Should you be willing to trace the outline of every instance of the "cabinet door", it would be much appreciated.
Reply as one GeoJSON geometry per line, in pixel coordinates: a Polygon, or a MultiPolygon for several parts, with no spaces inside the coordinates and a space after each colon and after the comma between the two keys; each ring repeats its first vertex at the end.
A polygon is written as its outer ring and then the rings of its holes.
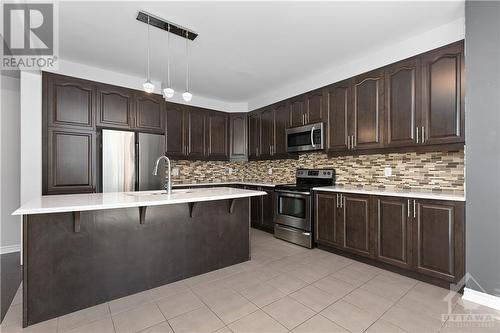
{"type": "Polygon", "coordinates": [[[256,113],[250,114],[248,119],[249,125],[249,158],[256,158],[259,156],[260,138],[260,114],[256,113]]]}
{"type": "Polygon", "coordinates": [[[299,97],[292,99],[290,102],[290,127],[300,126],[305,124],[304,100],[304,99],[303,95],[299,97]]]}
{"type": "Polygon", "coordinates": [[[137,129],[156,132],[163,132],[164,113],[165,103],[160,95],[143,93],[137,93],[135,99],[136,122],[135,126],[137,129]]]}
{"type": "Polygon", "coordinates": [[[370,200],[369,196],[347,194],[342,194],[343,202],[344,239],[344,247],[345,249],[358,254],[366,256],[370,256],[370,218],[369,214],[370,200]]]}
{"type": "Polygon", "coordinates": [[[283,103],[274,108],[274,114],[275,124],[274,128],[275,136],[275,142],[273,152],[276,157],[284,157],[288,155],[287,151],[286,142],[286,130],[289,120],[289,108],[287,103],[283,103]]]}
{"type": "Polygon", "coordinates": [[[84,193],[95,192],[95,186],[96,144],[95,133],[91,131],[80,131],[69,129],[55,129],[49,128],[47,134],[47,157],[43,173],[47,178],[44,182],[44,194],[57,194],[84,193]]]}
{"type": "Polygon", "coordinates": [[[274,189],[272,188],[267,188],[263,187],[262,190],[266,192],[268,194],[266,196],[262,196],[262,222],[264,227],[270,230],[274,230],[274,189]]]}
{"type": "Polygon", "coordinates": [[[133,127],[133,93],[129,90],[101,84],[97,88],[97,121],[98,125],[108,127],[129,129],[133,127]]]}
{"type": "Polygon", "coordinates": [[[420,83],[418,79],[419,73],[418,58],[413,58],[387,67],[385,75],[386,109],[386,145],[393,147],[412,146],[417,145],[416,133],[417,127],[420,121],[417,117],[420,113],[420,95],[417,90],[420,83]]]}
{"type": "Polygon", "coordinates": [[[182,158],[185,156],[186,152],[184,140],[184,127],[185,129],[184,120],[184,107],[180,105],[176,105],[168,102],[167,107],[165,114],[166,118],[166,128],[165,137],[166,143],[165,147],[167,156],[171,157],[182,158]]]}
{"type": "Polygon", "coordinates": [[[247,118],[246,114],[242,113],[235,113],[230,115],[230,156],[231,160],[245,160],[247,157],[247,118]]]}
{"type": "Polygon", "coordinates": [[[464,273],[464,249],[465,245],[464,236],[464,207],[463,203],[448,202],[428,200],[416,200],[416,216],[415,218],[414,245],[416,268],[418,272],[446,280],[451,282],[455,282],[462,278],[464,273]]]}
{"type": "Polygon", "coordinates": [[[358,76],[354,79],[353,88],[353,109],[351,123],[353,127],[352,135],[354,135],[354,149],[368,149],[381,148],[383,143],[382,141],[383,107],[383,73],[380,69],[370,73],[358,76]]]}
{"type": "Polygon", "coordinates": [[[264,158],[269,157],[272,155],[273,148],[274,144],[274,114],[272,108],[265,108],[261,113],[261,135],[260,148],[261,146],[260,156],[264,158]]]}
{"type": "Polygon", "coordinates": [[[91,130],[94,127],[95,93],[94,83],[88,81],[64,76],[44,73],[44,79],[46,83],[46,92],[44,93],[45,103],[47,110],[47,114],[48,126],[59,127],[72,127],[91,130]]]}
{"type": "Polygon", "coordinates": [[[328,113],[328,151],[344,151],[348,149],[348,139],[349,131],[348,118],[351,111],[351,93],[349,85],[349,81],[344,81],[335,84],[327,88],[327,96],[326,100],[328,113]]]}
{"type": "Polygon", "coordinates": [[[306,94],[305,103],[306,124],[311,124],[321,122],[326,118],[325,106],[323,100],[323,89],[319,89],[317,90],[306,94]]]}
{"type": "MultiPolygon", "coordinates": [[[[262,227],[263,222],[262,209],[263,202],[262,201],[262,196],[258,196],[254,197],[250,197],[250,217],[251,225],[253,226],[262,227]]],[[[248,189],[258,191],[262,189],[259,187],[248,187],[248,189]]]]}
{"type": "Polygon", "coordinates": [[[342,214],[340,214],[340,195],[336,193],[332,194],[321,193],[317,193],[315,202],[316,202],[315,214],[316,222],[316,241],[321,244],[332,245],[342,247],[343,245],[343,227],[342,214]]]}
{"type": "Polygon", "coordinates": [[[464,73],[463,50],[463,42],[459,42],[443,48],[425,54],[421,57],[422,67],[422,109],[424,137],[424,143],[429,144],[460,143],[464,142],[464,73]]]}
{"type": "Polygon", "coordinates": [[[411,200],[403,198],[385,197],[374,197],[375,201],[375,213],[374,217],[375,227],[374,239],[375,249],[375,255],[377,259],[391,264],[405,268],[411,268],[412,264],[412,251],[412,235],[410,213],[411,200]]]}
{"type": "Polygon", "coordinates": [[[207,118],[207,141],[208,150],[207,154],[210,159],[225,160],[229,160],[228,141],[228,116],[226,113],[222,112],[207,111],[208,115],[207,118]]]}
{"type": "Polygon", "coordinates": [[[205,113],[207,112],[201,109],[195,108],[190,107],[186,113],[186,132],[187,154],[189,158],[196,159],[203,159],[205,156],[205,113]]]}

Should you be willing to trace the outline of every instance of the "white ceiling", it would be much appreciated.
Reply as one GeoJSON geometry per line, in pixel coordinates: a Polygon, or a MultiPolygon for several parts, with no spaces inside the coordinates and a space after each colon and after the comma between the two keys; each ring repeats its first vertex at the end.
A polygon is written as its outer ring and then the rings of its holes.
{"type": "MultiPolygon", "coordinates": [[[[463,17],[463,1],[429,2],[214,2],[151,2],[129,1],[125,2],[60,2],[59,7],[59,19],[60,57],[67,60],[140,77],[145,76],[146,64],[146,25],[135,19],[138,10],[144,10],[191,29],[199,33],[199,37],[190,44],[190,87],[193,94],[230,102],[246,102],[260,95],[330,67],[341,65],[346,62],[463,17]]],[[[159,81],[164,77],[166,58],[166,32],[152,27],[151,31],[152,51],[152,78],[159,81]]],[[[185,39],[175,36],[171,40],[173,52],[171,61],[173,87],[178,91],[184,90],[185,50],[185,39]]]]}

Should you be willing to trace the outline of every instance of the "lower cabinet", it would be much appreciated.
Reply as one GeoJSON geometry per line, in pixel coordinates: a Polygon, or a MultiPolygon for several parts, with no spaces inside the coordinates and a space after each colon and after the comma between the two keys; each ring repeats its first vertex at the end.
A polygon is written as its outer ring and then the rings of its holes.
{"type": "Polygon", "coordinates": [[[464,232],[465,224],[465,214],[463,202],[392,197],[338,193],[317,192],[315,196],[316,203],[315,214],[316,231],[315,236],[317,243],[365,257],[423,275],[448,282],[457,282],[464,276],[465,256],[464,250],[465,244],[464,232]]]}
{"type": "Polygon", "coordinates": [[[263,191],[267,193],[265,196],[251,197],[250,210],[250,214],[251,226],[256,228],[263,229],[270,231],[274,231],[274,188],[270,187],[246,186],[246,188],[252,190],[263,191]]]}

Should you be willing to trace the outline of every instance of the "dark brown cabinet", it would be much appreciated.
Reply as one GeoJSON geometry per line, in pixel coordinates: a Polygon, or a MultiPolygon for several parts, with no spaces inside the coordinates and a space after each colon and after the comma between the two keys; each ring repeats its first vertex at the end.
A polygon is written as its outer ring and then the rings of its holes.
{"type": "Polygon", "coordinates": [[[386,145],[390,147],[405,147],[418,145],[416,134],[417,128],[420,121],[420,100],[419,95],[420,73],[419,58],[412,58],[387,67],[385,71],[386,113],[386,145]]]}
{"type": "Polygon", "coordinates": [[[245,160],[248,158],[247,147],[248,147],[247,140],[248,135],[247,132],[247,115],[244,113],[234,113],[229,116],[230,126],[230,160],[245,160]]]}
{"type": "Polygon", "coordinates": [[[95,87],[92,82],[75,78],[59,75],[48,74],[44,73],[44,106],[46,110],[45,114],[49,126],[56,127],[71,127],[93,129],[95,125],[95,116],[96,98],[95,87]]]}
{"type": "Polygon", "coordinates": [[[262,110],[260,114],[260,120],[261,118],[260,124],[261,128],[260,133],[260,144],[259,157],[264,158],[270,158],[273,154],[273,150],[275,142],[274,137],[274,113],[271,108],[267,108],[262,110]]]}
{"type": "Polygon", "coordinates": [[[328,115],[328,137],[327,139],[329,151],[345,151],[349,149],[348,142],[349,138],[349,119],[351,112],[351,94],[349,81],[343,81],[338,83],[334,84],[327,88],[326,95],[326,99],[328,115]]]}
{"type": "Polygon", "coordinates": [[[464,72],[463,49],[463,41],[426,53],[421,57],[422,69],[422,118],[420,132],[421,142],[427,145],[437,144],[464,143],[464,72]]]}
{"type": "Polygon", "coordinates": [[[189,107],[185,113],[185,128],[186,156],[196,159],[203,159],[205,156],[205,118],[206,112],[205,110],[189,107]]]}
{"type": "Polygon", "coordinates": [[[44,169],[43,194],[50,194],[84,193],[95,192],[96,189],[95,184],[96,170],[95,166],[96,152],[96,140],[94,132],[90,131],[81,131],[73,129],[49,129],[47,133],[46,144],[44,147],[44,169]]]}
{"type": "Polygon", "coordinates": [[[310,92],[305,95],[305,124],[311,124],[315,123],[322,122],[327,118],[326,113],[325,104],[323,100],[324,98],[324,89],[319,89],[315,91],[310,92]]]}
{"type": "Polygon", "coordinates": [[[178,158],[184,158],[186,153],[184,139],[184,112],[185,106],[171,103],[169,103],[165,114],[166,122],[165,141],[166,139],[166,153],[169,157],[178,158]]]}
{"type": "Polygon", "coordinates": [[[414,237],[413,246],[416,270],[420,273],[445,280],[451,282],[455,282],[462,278],[464,273],[464,246],[465,242],[464,235],[464,207],[463,203],[430,200],[414,200],[413,203],[415,212],[413,216],[414,237]]]}
{"type": "Polygon", "coordinates": [[[207,111],[206,125],[207,139],[207,157],[212,160],[225,160],[229,159],[229,147],[228,136],[229,132],[228,128],[229,124],[229,117],[227,113],[221,112],[211,111],[207,111]]]}
{"type": "Polygon", "coordinates": [[[274,216],[274,188],[270,187],[250,186],[244,187],[251,190],[263,191],[268,194],[264,196],[252,197],[250,199],[250,218],[251,226],[253,227],[271,232],[273,232],[274,228],[274,224],[273,220],[274,216]]]}
{"type": "Polygon", "coordinates": [[[164,120],[165,104],[162,98],[162,96],[153,94],[141,93],[137,93],[135,99],[135,108],[136,114],[135,118],[136,120],[135,128],[141,130],[159,132],[163,133],[164,129],[164,120]]]}
{"type": "Polygon", "coordinates": [[[248,153],[249,155],[249,159],[256,159],[259,155],[261,132],[260,133],[261,128],[260,123],[260,114],[253,111],[248,117],[248,129],[249,127],[248,133],[249,149],[248,153]]]}
{"type": "Polygon", "coordinates": [[[273,156],[279,158],[288,156],[286,144],[286,130],[288,126],[289,116],[289,112],[288,103],[284,102],[277,105],[274,109],[274,139],[275,137],[273,152],[273,156]]]}
{"type": "Polygon", "coordinates": [[[391,197],[375,197],[374,231],[375,256],[378,260],[386,262],[390,264],[405,268],[411,268],[412,264],[412,226],[410,218],[412,213],[410,210],[411,206],[411,199],[391,197]]]}
{"type": "Polygon", "coordinates": [[[114,86],[104,85],[102,84],[97,86],[97,125],[105,127],[120,128],[129,129],[134,127],[134,114],[133,110],[134,104],[134,95],[129,89],[122,89],[114,86]]]}
{"type": "Polygon", "coordinates": [[[344,233],[344,249],[365,256],[370,256],[370,197],[365,195],[345,194],[341,195],[343,213],[344,233]]]}
{"type": "Polygon", "coordinates": [[[316,237],[317,242],[341,248],[343,247],[344,226],[343,219],[343,213],[340,204],[340,195],[335,193],[317,193],[315,199],[316,209],[315,219],[316,237]]]}
{"type": "Polygon", "coordinates": [[[290,120],[289,127],[293,127],[305,125],[306,123],[306,118],[304,102],[304,98],[303,96],[299,96],[290,100],[289,105],[289,112],[290,120]]]}

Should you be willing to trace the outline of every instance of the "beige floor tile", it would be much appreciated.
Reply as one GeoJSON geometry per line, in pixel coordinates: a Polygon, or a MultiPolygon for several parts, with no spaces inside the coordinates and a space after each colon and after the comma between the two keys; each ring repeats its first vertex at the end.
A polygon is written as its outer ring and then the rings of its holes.
{"type": "Polygon", "coordinates": [[[353,269],[349,266],[335,272],[330,276],[332,276],[339,280],[341,280],[357,287],[361,286],[376,276],[375,272],[367,272],[360,274],[358,270],[353,269]]]}
{"type": "Polygon", "coordinates": [[[269,284],[265,282],[262,282],[244,290],[240,292],[243,296],[259,307],[263,307],[286,296],[284,293],[269,284]]]}
{"type": "Polygon", "coordinates": [[[149,292],[153,300],[158,300],[162,298],[181,293],[182,292],[188,291],[189,289],[186,284],[181,281],[177,281],[172,283],[161,286],[150,290],[149,292]]]}
{"type": "Polygon", "coordinates": [[[217,333],[234,333],[226,326],[222,328],[214,332],[217,333]]]}
{"type": "Polygon", "coordinates": [[[209,272],[207,273],[195,276],[183,280],[181,281],[190,287],[192,287],[198,284],[211,282],[212,281],[219,279],[215,273],[213,272],[209,272]]]}
{"type": "Polygon", "coordinates": [[[412,289],[397,302],[397,306],[405,308],[408,310],[419,312],[424,314],[435,318],[439,320],[441,319],[443,314],[446,314],[451,312],[455,305],[453,300],[449,303],[441,298],[433,296],[427,295],[417,292],[412,289]]]}
{"type": "Polygon", "coordinates": [[[394,305],[394,301],[391,301],[382,297],[361,289],[356,289],[344,297],[342,300],[354,305],[361,309],[366,311],[374,315],[380,316],[386,311],[393,305],[394,305]]]}
{"type": "Polygon", "coordinates": [[[229,327],[234,333],[238,333],[269,332],[287,332],[288,330],[283,326],[267,314],[261,310],[259,310],[251,314],[240,319],[229,325],[229,327]]]}
{"type": "Polygon", "coordinates": [[[95,332],[104,333],[115,333],[115,331],[113,323],[111,317],[109,317],[81,326],[77,327],[68,331],[68,333],[97,333],[95,332]]]}
{"type": "Polygon", "coordinates": [[[240,291],[262,282],[261,277],[257,272],[250,272],[244,271],[246,272],[241,272],[228,277],[222,280],[222,281],[227,287],[237,291],[240,291]]]}
{"type": "Polygon", "coordinates": [[[23,294],[22,289],[18,289],[11,303],[11,307],[13,305],[21,304],[23,300],[23,294]]]}
{"type": "Polygon", "coordinates": [[[405,333],[408,332],[399,327],[392,324],[391,323],[381,319],[377,321],[364,332],[367,333],[405,333]]]}
{"type": "Polygon", "coordinates": [[[267,281],[276,277],[282,274],[280,271],[272,267],[268,266],[261,266],[256,269],[255,268],[255,272],[259,274],[261,278],[262,281],[267,281]]]}
{"type": "Polygon", "coordinates": [[[122,312],[112,316],[113,322],[117,333],[128,332],[136,332],[155,325],[164,321],[165,321],[165,318],[160,311],[155,303],[147,303],[128,311],[122,312]]]}
{"type": "Polygon", "coordinates": [[[360,287],[362,289],[383,297],[393,301],[397,301],[409,291],[414,285],[411,281],[411,283],[404,281],[397,280],[393,278],[385,277],[387,276],[378,275],[360,287]]]}
{"type": "Polygon", "coordinates": [[[409,332],[415,333],[420,332],[438,332],[441,327],[443,323],[442,321],[432,317],[423,314],[417,311],[414,311],[403,308],[396,305],[387,311],[381,318],[386,321],[403,329],[409,332]]]}
{"type": "Polygon", "coordinates": [[[10,306],[10,307],[5,315],[3,320],[1,324],[3,330],[10,327],[13,328],[21,328],[22,326],[22,304],[16,304],[18,305],[14,305],[10,306]]]}
{"type": "Polygon", "coordinates": [[[344,281],[337,279],[334,275],[330,275],[314,283],[312,285],[328,293],[337,298],[341,298],[356,288],[354,286],[344,281]]]}
{"type": "Polygon", "coordinates": [[[355,306],[349,303],[339,300],[339,301],[328,307],[321,312],[322,315],[351,332],[356,333],[362,332],[375,322],[378,318],[378,317],[355,306]]]}
{"type": "Polygon", "coordinates": [[[77,311],[63,316],[59,317],[59,332],[65,332],[80,326],[86,325],[88,324],[110,316],[110,312],[109,308],[108,303],[98,305],[77,311]]]}
{"type": "Polygon", "coordinates": [[[268,281],[268,283],[282,292],[286,294],[289,294],[298,290],[306,286],[308,284],[301,279],[288,275],[290,274],[282,274],[268,281]]]}
{"type": "Polygon", "coordinates": [[[205,283],[198,284],[192,287],[191,288],[192,291],[200,297],[206,294],[208,294],[218,290],[227,289],[228,289],[228,285],[227,284],[224,280],[220,279],[219,279],[217,280],[216,280],[205,283]]]}
{"type": "Polygon", "coordinates": [[[304,305],[287,296],[263,308],[264,311],[283,325],[287,328],[291,330],[316,314],[316,313],[304,305]]]}
{"type": "Polygon", "coordinates": [[[494,316],[498,320],[500,320],[500,310],[498,310],[488,307],[472,302],[459,298],[454,309],[453,308],[453,313],[461,314],[465,313],[474,314],[490,314],[494,316]]]}
{"type": "Polygon", "coordinates": [[[110,310],[112,315],[116,314],[120,312],[129,310],[143,304],[153,301],[150,291],[145,291],[139,293],[133,294],[125,297],[110,301],[109,304],[110,310]]]}
{"type": "Polygon", "coordinates": [[[165,322],[162,322],[153,326],[147,328],[139,332],[142,333],[173,333],[173,331],[167,321],[163,321],[165,322]]]}
{"type": "Polygon", "coordinates": [[[451,322],[447,321],[441,329],[440,332],[445,333],[496,333],[500,332],[500,321],[495,321],[489,322],[491,321],[485,322],[487,321],[479,322],[457,322],[455,321],[451,322]]]}
{"type": "Polygon", "coordinates": [[[326,276],[330,273],[329,271],[325,269],[321,269],[319,266],[316,270],[314,266],[315,265],[304,265],[290,272],[289,273],[289,274],[298,278],[310,284],[326,276]]]}
{"type": "Polygon", "coordinates": [[[194,293],[190,291],[186,291],[181,293],[170,296],[157,301],[158,306],[165,317],[165,318],[169,319],[196,309],[203,307],[203,303],[194,293]]]}
{"type": "Polygon", "coordinates": [[[318,314],[300,325],[291,331],[294,333],[349,333],[348,331],[323,316],[318,314]]]}
{"type": "Polygon", "coordinates": [[[0,326],[0,332],[5,333],[56,333],[57,331],[58,318],[51,319],[37,324],[31,325],[26,328],[22,328],[22,304],[18,304],[10,307],[2,322],[0,326]]]}
{"type": "Polygon", "coordinates": [[[321,311],[338,300],[338,297],[330,294],[314,286],[310,285],[299,290],[289,295],[289,296],[308,307],[317,312],[321,311]]]}
{"type": "Polygon", "coordinates": [[[170,325],[176,333],[207,333],[216,331],[224,327],[224,323],[212,312],[206,307],[202,307],[169,320],[170,325]]]}
{"type": "Polygon", "coordinates": [[[219,291],[204,296],[203,300],[209,307],[225,324],[229,324],[257,310],[257,306],[236,292],[228,289],[229,290],[219,291]]]}

